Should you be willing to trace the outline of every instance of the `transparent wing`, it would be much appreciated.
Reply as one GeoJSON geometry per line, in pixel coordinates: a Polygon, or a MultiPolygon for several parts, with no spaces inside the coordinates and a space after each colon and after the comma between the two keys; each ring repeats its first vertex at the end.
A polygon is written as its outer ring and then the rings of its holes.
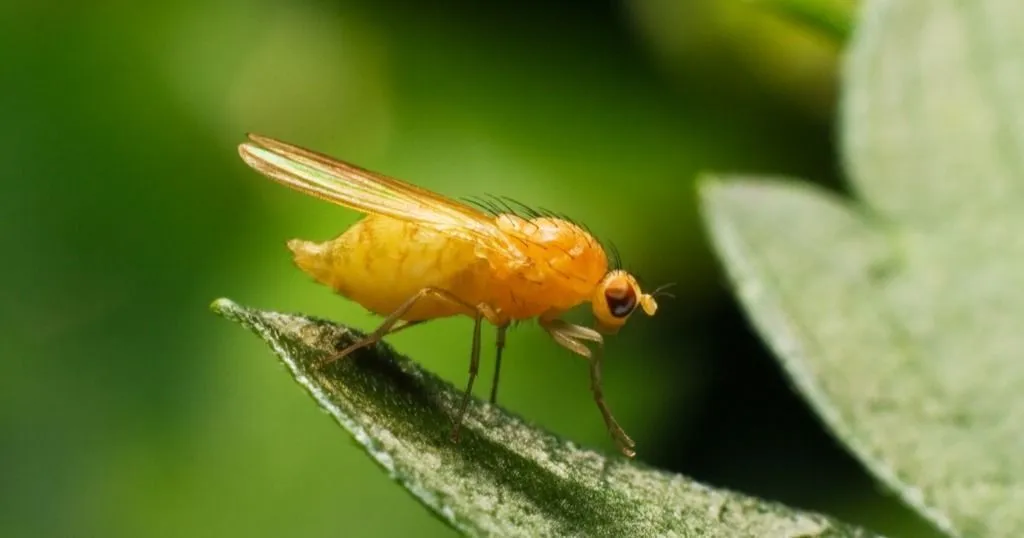
{"type": "Polygon", "coordinates": [[[512,259],[522,259],[522,253],[496,225],[492,217],[472,207],[419,187],[299,147],[266,137],[249,134],[250,141],[239,146],[239,154],[249,166],[280,183],[307,194],[365,213],[376,214],[419,224],[459,238],[476,242],[487,248],[500,252],[512,259]]]}

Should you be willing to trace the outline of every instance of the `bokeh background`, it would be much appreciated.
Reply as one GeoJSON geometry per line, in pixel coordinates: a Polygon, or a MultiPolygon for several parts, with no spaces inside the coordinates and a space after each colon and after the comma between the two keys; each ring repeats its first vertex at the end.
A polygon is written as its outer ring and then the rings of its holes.
{"type": "MultiPolygon", "coordinates": [[[[449,536],[455,535],[385,476],[288,376],[261,341],[207,311],[209,302],[223,295],[247,305],[316,314],[371,329],[377,321],[293,268],[283,243],[289,238],[328,239],[359,216],[272,184],[243,166],[234,149],[247,130],[264,133],[323,151],[454,196],[499,194],[569,213],[618,245],[627,263],[648,286],[675,281],[677,300],[664,301],[656,318],[637,316],[609,345],[605,377],[609,400],[647,462],[713,484],[828,513],[893,536],[929,536],[929,528],[874,483],[809,412],[745,321],[709,248],[698,215],[694,178],[706,171],[794,175],[841,189],[833,125],[839,43],[748,2],[709,0],[527,0],[512,2],[377,0],[240,0],[70,3],[11,0],[0,4],[0,203],[0,537],[449,536]]],[[[613,450],[589,394],[586,366],[528,324],[511,333],[500,398],[504,406],[580,443],[613,450]]],[[[464,382],[469,321],[447,320],[394,337],[391,343],[455,383],[464,382]]]]}

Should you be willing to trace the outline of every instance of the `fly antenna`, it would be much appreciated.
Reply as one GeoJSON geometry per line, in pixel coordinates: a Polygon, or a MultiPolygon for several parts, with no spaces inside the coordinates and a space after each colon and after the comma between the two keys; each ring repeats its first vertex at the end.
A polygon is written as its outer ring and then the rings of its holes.
{"type": "Polygon", "coordinates": [[[676,297],[675,295],[664,290],[671,288],[677,284],[675,282],[671,282],[662,285],[656,288],[650,295],[653,297],[663,296],[675,299],[676,297]]]}

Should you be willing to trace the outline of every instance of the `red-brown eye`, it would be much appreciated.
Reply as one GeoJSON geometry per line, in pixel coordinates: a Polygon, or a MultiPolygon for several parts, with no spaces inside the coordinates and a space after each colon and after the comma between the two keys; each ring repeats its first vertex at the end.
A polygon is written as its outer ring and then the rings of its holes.
{"type": "Polygon", "coordinates": [[[620,288],[609,288],[605,293],[605,300],[608,306],[608,310],[614,317],[623,318],[629,315],[637,307],[637,298],[634,289],[630,286],[625,286],[620,288]]]}

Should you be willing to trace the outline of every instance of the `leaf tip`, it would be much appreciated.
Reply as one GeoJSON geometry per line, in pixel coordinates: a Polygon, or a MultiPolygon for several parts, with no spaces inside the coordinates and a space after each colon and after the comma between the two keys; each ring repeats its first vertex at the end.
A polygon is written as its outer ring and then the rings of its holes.
{"type": "Polygon", "coordinates": [[[720,211],[723,207],[744,203],[747,199],[751,198],[751,194],[763,188],[765,183],[751,180],[741,177],[729,177],[716,174],[703,174],[697,178],[698,195],[702,212],[707,214],[713,211],[720,211]]]}
{"type": "Polygon", "coordinates": [[[742,215],[758,208],[780,203],[791,203],[794,198],[804,198],[826,194],[825,190],[792,177],[767,175],[759,176],[704,174],[697,179],[699,199],[702,211],[706,213],[727,210],[731,214],[742,215]]]}
{"type": "Polygon", "coordinates": [[[702,204],[707,204],[710,200],[718,195],[718,192],[727,187],[727,182],[721,175],[713,173],[702,173],[697,176],[696,180],[696,184],[699,198],[702,204]]]}
{"type": "Polygon", "coordinates": [[[211,303],[209,307],[211,311],[228,319],[234,319],[241,308],[238,304],[231,300],[226,298],[218,298],[211,303]]]}

